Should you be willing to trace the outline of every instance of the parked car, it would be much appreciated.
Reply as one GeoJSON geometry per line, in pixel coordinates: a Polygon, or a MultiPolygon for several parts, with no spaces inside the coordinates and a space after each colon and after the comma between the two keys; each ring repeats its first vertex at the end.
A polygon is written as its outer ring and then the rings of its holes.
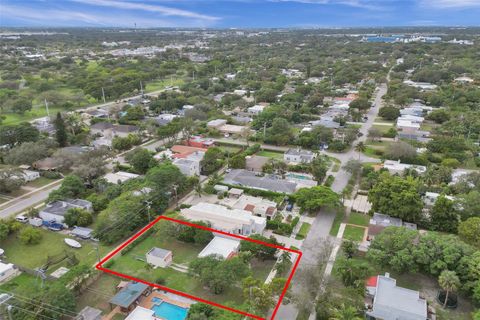
{"type": "Polygon", "coordinates": [[[28,221],[28,217],[24,216],[26,215],[21,214],[19,216],[18,214],[15,218],[15,220],[20,222],[23,223],[27,223],[28,221]]]}

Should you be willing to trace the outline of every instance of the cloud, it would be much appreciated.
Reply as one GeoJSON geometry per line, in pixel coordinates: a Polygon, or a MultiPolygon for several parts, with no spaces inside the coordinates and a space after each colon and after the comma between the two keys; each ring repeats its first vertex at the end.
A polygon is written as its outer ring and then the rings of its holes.
{"type": "Polygon", "coordinates": [[[478,7],[480,8],[480,0],[421,0],[420,4],[424,7],[434,8],[439,9],[463,9],[467,8],[478,7]]]}
{"type": "Polygon", "coordinates": [[[192,19],[178,21],[178,19],[169,19],[147,18],[134,15],[125,14],[105,15],[100,15],[83,12],[76,10],[42,9],[34,9],[25,7],[6,5],[2,5],[2,16],[19,21],[22,21],[27,24],[33,26],[77,26],[81,25],[85,26],[116,27],[133,27],[135,23],[141,27],[176,27],[180,26],[193,27],[205,24],[204,20],[192,19]]]}
{"type": "Polygon", "coordinates": [[[390,1],[383,1],[383,2],[372,0],[268,0],[271,2],[292,2],[308,4],[327,5],[341,5],[359,8],[371,10],[382,10],[386,8],[381,5],[387,2],[392,2],[390,1]]]}
{"type": "Polygon", "coordinates": [[[158,13],[165,16],[174,16],[186,18],[190,18],[211,21],[215,21],[221,18],[197,13],[191,11],[183,10],[165,6],[131,2],[111,0],[70,0],[77,3],[86,4],[94,6],[110,7],[111,8],[131,10],[138,10],[150,12],[154,13],[158,13]]]}

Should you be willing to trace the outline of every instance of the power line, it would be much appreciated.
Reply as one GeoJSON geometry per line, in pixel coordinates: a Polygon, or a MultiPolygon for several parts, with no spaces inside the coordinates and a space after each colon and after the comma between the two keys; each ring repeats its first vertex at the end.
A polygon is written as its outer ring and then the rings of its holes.
{"type": "Polygon", "coordinates": [[[75,312],[59,307],[51,305],[47,303],[43,302],[35,302],[39,300],[20,295],[15,293],[0,289],[0,292],[3,292],[9,294],[12,298],[22,302],[28,303],[36,306],[40,306],[44,305],[49,307],[43,307],[45,308],[63,315],[65,315],[73,318],[73,317],[77,315],[75,312]],[[72,315],[68,315],[69,312],[72,315]],[[62,312],[60,311],[58,310],[62,310],[62,312]]]}

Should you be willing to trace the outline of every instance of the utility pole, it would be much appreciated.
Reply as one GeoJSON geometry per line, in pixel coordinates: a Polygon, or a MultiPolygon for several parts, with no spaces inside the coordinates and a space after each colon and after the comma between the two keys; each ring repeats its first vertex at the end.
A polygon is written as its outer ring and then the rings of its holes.
{"type": "Polygon", "coordinates": [[[105,94],[103,86],[102,88],[102,92],[103,102],[106,103],[105,94]]]}
{"type": "Polygon", "coordinates": [[[143,88],[142,81],[140,81],[141,93],[141,97],[143,98],[144,97],[143,88]]]}
{"type": "Polygon", "coordinates": [[[265,140],[266,132],[266,122],[264,122],[263,131],[264,140],[265,140]]]}
{"type": "Polygon", "coordinates": [[[146,200],[145,203],[147,210],[148,217],[148,221],[151,222],[151,216],[150,212],[152,201],[148,200],[146,200]]]}
{"type": "Polygon", "coordinates": [[[9,320],[13,320],[12,311],[13,307],[11,305],[7,305],[7,309],[9,320]]]}
{"type": "Polygon", "coordinates": [[[195,81],[195,71],[193,71],[192,74],[193,81],[195,81]]]}
{"type": "Polygon", "coordinates": [[[44,100],[46,111],[48,117],[50,117],[48,105],[48,103],[46,99],[46,97],[44,100]]]}

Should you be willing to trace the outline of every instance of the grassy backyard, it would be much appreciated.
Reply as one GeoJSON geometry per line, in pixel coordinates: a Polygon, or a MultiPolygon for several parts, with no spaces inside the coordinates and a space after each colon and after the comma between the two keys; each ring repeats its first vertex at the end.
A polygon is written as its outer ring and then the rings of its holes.
{"type": "Polygon", "coordinates": [[[260,151],[255,155],[267,157],[275,159],[283,160],[283,153],[271,151],[267,151],[264,150],[260,151]]]}
{"type": "Polygon", "coordinates": [[[369,226],[370,216],[363,214],[353,212],[349,215],[347,223],[352,224],[363,226],[369,226]]]}
{"type": "Polygon", "coordinates": [[[343,237],[345,239],[351,240],[357,242],[361,242],[363,239],[364,234],[365,230],[364,228],[354,226],[350,225],[347,225],[344,232],[343,237]]]}
{"type": "MultiPolygon", "coordinates": [[[[86,241],[80,241],[83,247],[79,249],[72,249],[63,242],[67,236],[58,232],[51,231],[39,228],[42,234],[42,239],[40,243],[35,245],[25,245],[21,243],[15,234],[9,236],[7,239],[0,242],[0,247],[5,250],[5,260],[27,268],[34,268],[42,266],[46,263],[48,256],[52,256],[59,255],[66,251],[75,253],[76,257],[83,263],[89,265],[93,265],[97,259],[95,246],[92,242],[86,241]]],[[[111,250],[111,248],[99,244],[99,252],[101,257],[111,250]]],[[[61,266],[65,266],[65,262],[61,262],[49,268],[48,272],[52,272],[61,266]]]]}
{"type": "MultiPolygon", "coordinates": [[[[126,274],[190,294],[214,301],[220,303],[233,302],[237,305],[243,304],[243,295],[241,286],[231,286],[224,292],[220,295],[216,295],[207,290],[199,280],[188,274],[187,270],[183,271],[178,268],[181,265],[187,268],[189,263],[194,260],[205,246],[190,243],[186,243],[179,241],[173,237],[166,235],[161,229],[153,233],[145,239],[135,243],[133,247],[123,255],[119,254],[114,258],[113,264],[108,268],[115,271],[126,274]],[[173,265],[167,268],[153,268],[147,264],[145,255],[152,247],[157,247],[173,251],[173,265]]],[[[260,280],[265,280],[275,264],[275,260],[261,260],[253,258],[250,265],[253,276],[260,280]]]]}

